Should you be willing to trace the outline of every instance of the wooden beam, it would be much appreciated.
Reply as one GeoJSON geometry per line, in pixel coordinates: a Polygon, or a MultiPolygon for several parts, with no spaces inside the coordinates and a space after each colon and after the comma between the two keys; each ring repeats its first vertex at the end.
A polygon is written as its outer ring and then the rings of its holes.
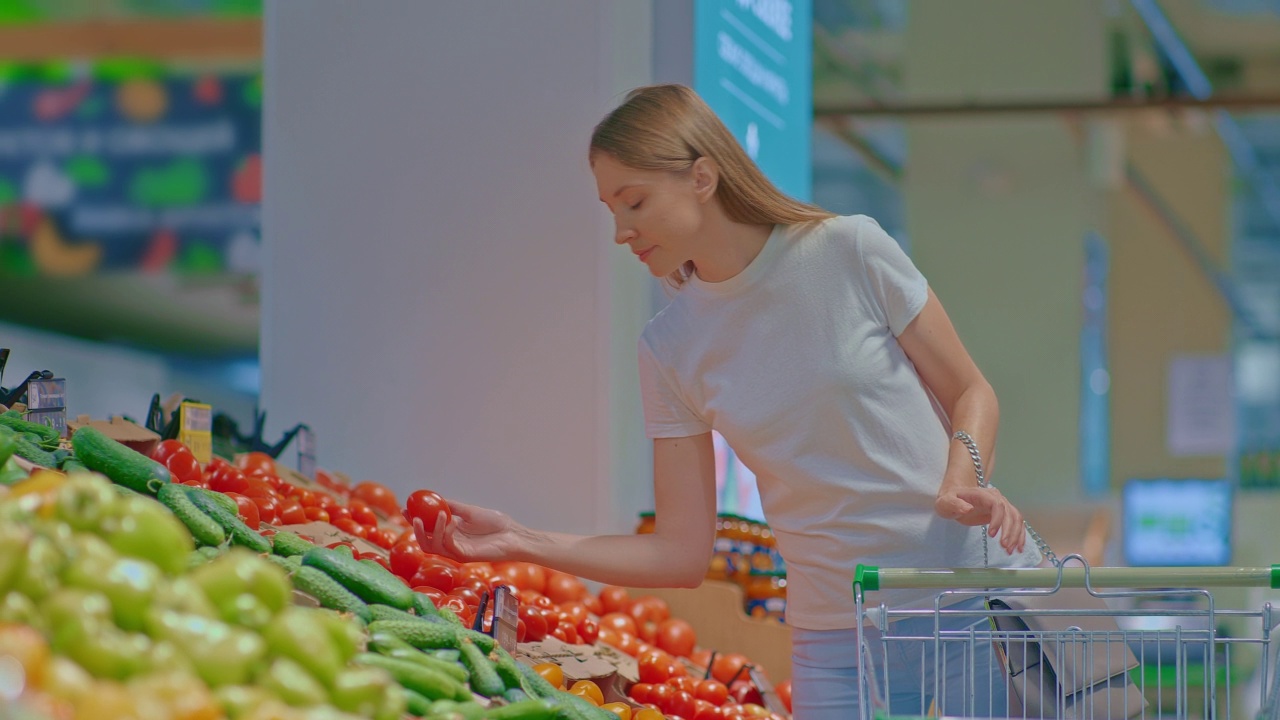
{"type": "Polygon", "coordinates": [[[254,60],[262,58],[262,24],[259,18],[243,19],[121,19],[0,26],[0,61],[32,62],[117,57],[130,57],[163,60],[254,60]]]}

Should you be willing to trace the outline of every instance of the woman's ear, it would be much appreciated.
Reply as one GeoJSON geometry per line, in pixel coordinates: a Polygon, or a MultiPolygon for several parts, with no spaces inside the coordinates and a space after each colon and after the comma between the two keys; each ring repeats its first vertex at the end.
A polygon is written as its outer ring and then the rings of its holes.
{"type": "Polygon", "coordinates": [[[691,168],[694,185],[694,189],[699,201],[704,203],[714,197],[718,184],[718,167],[712,159],[704,156],[695,160],[691,168]]]}

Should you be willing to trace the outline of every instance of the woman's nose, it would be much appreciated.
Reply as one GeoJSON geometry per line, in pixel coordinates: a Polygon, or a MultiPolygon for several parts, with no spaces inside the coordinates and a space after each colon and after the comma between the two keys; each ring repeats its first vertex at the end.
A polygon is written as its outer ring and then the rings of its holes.
{"type": "Polygon", "coordinates": [[[627,243],[635,237],[636,233],[632,229],[619,226],[616,230],[615,237],[615,243],[621,245],[627,243]]]}

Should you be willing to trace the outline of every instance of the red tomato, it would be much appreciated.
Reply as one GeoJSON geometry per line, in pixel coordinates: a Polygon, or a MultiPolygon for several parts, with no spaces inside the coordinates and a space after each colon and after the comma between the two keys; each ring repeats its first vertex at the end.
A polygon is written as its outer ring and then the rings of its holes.
{"type": "Polygon", "coordinates": [[[330,520],[327,512],[321,508],[317,507],[304,507],[304,514],[307,519],[311,521],[326,522],[330,520]]]}
{"type": "Polygon", "coordinates": [[[366,559],[374,561],[389,571],[391,571],[390,560],[380,554],[372,552],[365,553],[359,554],[358,559],[366,559]]]}
{"type": "Polygon", "coordinates": [[[605,586],[600,592],[598,596],[602,612],[597,612],[596,615],[602,615],[606,613],[618,612],[622,612],[629,606],[631,601],[628,591],[624,588],[617,586],[605,586]]]}
{"type": "Polygon", "coordinates": [[[202,482],[204,475],[199,463],[190,452],[176,452],[165,457],[162,463],[169,471],[174,481],[179,482],[202,482]]]}
{"type": "Polygon", "coordinates": [[[642,704],[646,704],[650,702],[650,698],[653,688],[653,684],[640,682],[633,685],[628,691],[628,696],[637,703],[642,704]]]}
{"type": "Polygon", "coordinates": [[[438,607],[447,597],[445,593],[436,588],[427,586],[413,586],[412,589],[416,592],[428,596],[433,604],[438,607]]]}
{"type": "Polygon", "coordinates": [[[728,688],[722,683],[714,679],[708,678],[697,683],[694,692],[695,697],[706,701],[714,705],[723,705],[728,697],[728,688]]]}
{"type": "Polygon", "coordinates": [[[347,508],[336,504],[336,503],[328,506],[323,506],[330,516],[330,522],[333,523],[341,519],[352,520],[350,512],[347,508]]]}
{"type": "Polygon", "coordinates": [[[599,634],[599,628],[598,624],[595,620],[588,618],[584,618],[577,626],[578,632],[584,643],[589,644],[596,644],[599,634]]]}
{"type": "Polygon", "coordinates": [[[652,595],[647,595],[636,599],[626,610],[639,624],[647,621],[657,623],[664,621],[670,617],[670,611],[666,602],[652,595]]]}
{"type": "Polygon", "coordinates": [[[280,504],[274,498],[268,497],[247,496],[258,506],[260,520],[265,523],[276,524],[279,522],[279,510],[280,504]]]}
{"type": "Polygon", "coordinates": [[[696,708],[693,716],[688,720],[726,720],[723,710],[719,707],[709,702],[696,698],[695,703],[696,708]]]}
{"type": "Polygon", "coordinates": [[[570,620],[576,626],[589,617],[589,613],[585,605],[581,602],[568,602],[559,604],[559,610],[568,616],[570,620]]]}
{"type": "Polygon", "coordinates": [[[712,663],[711,676],[722,683],[731,684],[739,675],[739,671],[748,661],[745,655],[735,653],[722,653],[717,655],[712,663]]]}
{"type": "MultiPolygon", "coordinates": [[[[391,548],[390,559],[392,569],[395,574],[402,577],[411,578],[419,571],[426,560],[426,554],[414,543],[398,543],[391,548]]],[[[330,519],[336,525],[336,520],[330,519]]],[[[353,521],[348,518],[349,523],[353,521]]]]}
{"type": "Polygon", "coordinates": [[[244,493],[249,486],[244,474],[239,470],[229,465],[216,470],[210,475],[209,482],[211,489],[226,493],[244,493]]]}
{"type": "Polygon", "coordinates": [[[293,495],[304,508],[314,507],[319,508],[320,504],[319,497],[314,493],[308,490],[301,488],[294,488],[293,495]]]}
{"type": "Polygon", "coordinates": [[[167,458],[177,454],[192,454],[189,448],[179,441],[175,439],[169,439],[160,441],[150,454],[150,458],[163,464],[167,458]]]}
{"type": "Polygon", "coordinates": [[[367,534],[367,540],[378,546],[389,550],[394,546],[398,536],[392,531],[384,529],[370,529],[367,534]]]}
{"type": "Polygon", "coordinates": [[[638,659],[639,681],[657,684],[665,684],[666,681],[677,674],[675,667],[676,661],[664,652],[659,651],[646,654],[638,659]]]}
{"type": "MultiPolygon", "coordinates": [[[[449,505],[438,493],[426,489],[414,491],[407,499],[405,513],[406,517],[421,519],[427,529],[434,527],[440,513],[444,512],[446,523],[452,514],[449,505]]],[[[388,515],[395,517],[396,512],[389,512],[388,515]]]]}
{"type": "Polygon", "coordinates": [[[438,607],[447,607],[461,618],[466,614],[468,607],[466,603],[460,598],[451,595],[447,595],[442,603],[437,604],[438,607]]]}
{"type": "Polygon", "coordinates": [[[367,504],[361,500],[353,498],[347,505],[353,519],[357,522],[363,525],[371,525],[376,526],[378,522],[377,516],[367,504]]]}
{"type": "Polygon", "coordinates": [[[524,621],[526,625],[528,638],[532,641],[538,641],[544,639],[548,633],[547,621],[541,612],[536,608],[527,605],[521,604],[518,609],[518,616],[520,620],[524,621]]]}
{"type": "Polygon", "coordinates": [[[596,616],[600,616],[604,614],[604,611],[601,603],[598,597],[588,594],[582,601],[589,611],[596,616]]]}
{"type": "Polygon", "coordinates": [[[759,705],[763,705],[763,698],[759,690],[749,680],[738,680],[731,684],[729,691],[731,697],[741,704],[746,704],[750,703],[759,705]]]}
{"type": "Polygon", "coordinates": [[[558,625],[553,635],[564,642],[575,645],[583,643],[578,633],[575,626],[567,622],[562,621],[558,625]]]}
{"type": "Polygon", "coordinates": [[[421,584],[435,588],[444,593],[450,593],[455,587],[458,580],[458,570],[447,566],[436,564],[424,564],[413,577],[413,584],[421,584]]]}
{"type": "Polygon", "coordinates": [[[326,548],[333,549],[344,546],[349,548],[353,551],[353,555],[357,555],[357,559],[359,559],[355,547],[352,543],[345,541],[336,541],[327,545],[326,548]]]}
{"type": "Polygon", "coordinates": [[[680,690],[676,690],[664,706],[660,706],[663,711],[669,717],[673,715],[677,715],[683,718],[691,718],[696,711],[695,699],[690,693],[680,690]]]}
{"type": "Polygon", "coordinates": [[[400,512],[399,506],[394,493],[382,484],[370,481],[365,481],[357,484],[353,489],[352,497],[360,500],[369,506],[380,510],[388,516],[393,516],[400,512]]]}
{"type": "Polygon", "coordinates": [[[335,519],[331,516],[330,523],[340,530],[349,534],[360,536],[358,532],[362,527],[349,518],[341,518],[335,519]]]}
{"type": "Polygon", "coordinates": [[[691,624],[684,620],[672,618],[662,622],[658,625],[655,640],[656,645],[669,653],[678,657],[688,657],[693,651],[696,645],[696,634],[691,624]]]}
{"type": "Polygon", "coordinates": [[[710,662],[711,658],[711,649],[700,649],[695,651],[688,657],[692,662],[699,667],[706,669],[710,662]]]}
{"type": "Polygon", "coordinates": [[[547,574],[545,594],[554,602],[558,603],[580,601],[588,595],[588,591],[585,585],[575,576],[557,571],[552,571],[547,574]]]}
{"type": "Polygon", "coordinates": [[[676,690],[662,683],[653,684],[649,694],[649,703],[661,708],[667,703],[676,690]]]}
{"type": "Polygon", "coordinates": [[[458,586],[453,588],[448,594],[453,597],[457,597],[461,599],[467,604],[471,606],[478,606],[481,599],[481,594],[475,590],[471,588],[463,586],[458,586]]]}
{"type": "Polygon", "coordinates": [[[626,633],[634,636],[637,632],[636,622],[628,615],[618,612],[611,612],[601,617],[599,621],[599,625],[601,629],[610,628],[620,633],[626,633]]]}
{"type": "Polygon", "coordinates": [[[246,477],[246,485],[245,490],[241,493],[249,497],[276,498],[277,495],[273,488],[265,481],[260,478],[254,477],[246,477]]]}
{"type": "Polygon", "coordinates": [[[276,475],[277,473],[274,459],[268,454],[256,451],[237,456],[234,465],[246,474],[253,474],[276,475]]]}
{"type": "Polygon", "coordinates": [[[686,676],[674,676],[668,679],[667,684],[678,690],[687,692],[691,695],[695,695],[697,681],[686,676]]]}
{"type": "Polygon", "coordinates": [[[281,507],[279,512],[280,522],[285,525],[300,524],[305,524],[308,520],[305,511],[299,503],[295,500],[287,500],[281,507]]]}
{"type": "Polygon", "coordinates": [[[788,712],[792,712],[792,686],[791,679],[789,678],[775,686],[775,691],[788,712]]]}
{"type": "Polygon", "coordinates": [[[227,495],[236,501],[239,514],[243,521],[252,529],[257,530],[260,525],[260,515],[258,506],[252,499],[235,493],[227,493],[227,495]]]}
{"type": "Polygon", "coordinates": [[[656,643],[657,624],[651,621],[638,622],[637,636],[642,640],[648,643],[656,643]]]}

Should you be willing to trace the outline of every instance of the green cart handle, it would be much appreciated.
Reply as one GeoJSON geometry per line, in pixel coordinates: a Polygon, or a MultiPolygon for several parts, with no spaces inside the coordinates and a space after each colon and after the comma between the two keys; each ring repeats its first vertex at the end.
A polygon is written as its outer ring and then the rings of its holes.
{"type": "Polygon", "coordinates": [[[1280,565],[1265,567],[1075,567],[1049,568],[956,568],[947,569],[884,568],[859,564],[856,568],[853,584],[854,592],[899,589],[994,590],[1014,588],[1028,588],[1083,587],[1097,589],[1148,589],[1246,587],[1280,588],[1280,565]]]}

